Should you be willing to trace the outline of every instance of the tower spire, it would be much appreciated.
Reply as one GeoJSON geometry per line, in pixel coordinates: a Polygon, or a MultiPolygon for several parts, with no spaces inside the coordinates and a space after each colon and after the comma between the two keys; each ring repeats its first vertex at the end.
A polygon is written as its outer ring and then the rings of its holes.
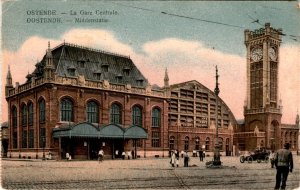
{"type": "Polygon", "coordinates": [[[295,124],[296,122],[296,127],[300,128],[298,127],[300,127],[299,123],[300,125],[300,121],[298,109],[297,110],[296,120],[295,124]]]}
{"type": "Polygon", "coordinates": [[[169,87],[169,80],[167,68],[165,70],[164,83],[164,87],[169,87]]]}
{"type": "Polygon", "coordinates": [[[10,65],[8,65],[8,70],[6,80],[6,86],[12,86],[12,78],[10,69],[10,65]]]}

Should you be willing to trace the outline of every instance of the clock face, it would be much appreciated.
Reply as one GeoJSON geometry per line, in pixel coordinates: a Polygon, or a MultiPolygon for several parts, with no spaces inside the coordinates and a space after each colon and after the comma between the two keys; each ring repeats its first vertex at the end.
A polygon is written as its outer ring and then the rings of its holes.
{"type": "Polygon", "coordinates": [[[277,57],[275,49],[272,47],[270,47],[268,51],[268,54],[271,60],[275,61],[277,57]]]}
{"type": "Polygon", "coordinates": [[[261,48],[259,47],[254,48],[251,52],[251,58],[254,62],[258,62],[257,61],[261,60],[262,56],[263,56],[263,52],[261,48]]]}

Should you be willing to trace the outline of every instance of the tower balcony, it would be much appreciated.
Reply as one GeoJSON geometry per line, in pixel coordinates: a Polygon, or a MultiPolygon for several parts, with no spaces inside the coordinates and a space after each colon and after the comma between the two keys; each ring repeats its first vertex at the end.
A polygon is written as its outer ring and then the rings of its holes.
{"type": "Polygon", "coordinates": [[[253,108],[249,109],[245,108],[244,111],[244,115],[251,114],[267,113],[283,114],[282,113],[282,112],[281,108],[274,108],[266,107],[264,108],[253,108]]]}

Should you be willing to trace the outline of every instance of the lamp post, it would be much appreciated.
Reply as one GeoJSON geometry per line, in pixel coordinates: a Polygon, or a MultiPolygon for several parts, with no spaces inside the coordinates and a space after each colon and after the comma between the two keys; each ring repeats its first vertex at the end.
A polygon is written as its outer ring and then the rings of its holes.
{"type": "Polygon", "coordinates": [[[43,155],[42,159],[45,160],[45,137],[42,138],[43,146],[43,155]]]}
{"type": "Polygon", "coordinates": [[[213,165],[215,166],[219,166],[221,165],[220,156],[219,144],[218,140],[219,142],[218,135],[218,95],[220,91],[218,85],[219,85],[218,80],[219,75],[218,74],[218,69],[216,65],[216,86],[214,90],[215,95],[216,99],[216,123],[215,121],[216,125],[216,140],[214,150],[214,154],[213,165]]]}

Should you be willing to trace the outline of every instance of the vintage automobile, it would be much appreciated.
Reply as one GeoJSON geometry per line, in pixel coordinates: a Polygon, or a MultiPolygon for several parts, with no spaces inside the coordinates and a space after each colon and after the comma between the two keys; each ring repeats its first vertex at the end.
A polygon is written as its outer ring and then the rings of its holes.
{"type": "Polygon", "coordinates": [[[249,163],[252,163],[252,161],[257,161],[258,163],[263,162],[267,162],[265,163],[269,162],[269,152],[267,151],[257,151],[253,152],[249,152],[241,156],[240,157],[240,162],[243,163],[246,161],[249,163]]]}

